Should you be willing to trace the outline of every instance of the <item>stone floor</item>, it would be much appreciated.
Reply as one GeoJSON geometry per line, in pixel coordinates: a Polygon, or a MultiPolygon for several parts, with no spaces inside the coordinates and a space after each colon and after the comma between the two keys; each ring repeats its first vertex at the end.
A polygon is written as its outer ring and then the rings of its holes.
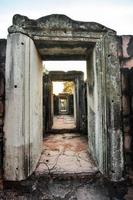
{"type": "Polygon", "coordinates": [[[5,183],[5,187],[4,191],[0,191],[0,200],[133,200],[132,189],[130,186],[127,195],[123,199],[123,191],[121,189],[120,183],[117,187],[112,187],[111,183],[106,180],[98,170],[87,151],[88,148],[87,139],[86,137],[81,136],[77,133],[67,133],[63,134],[55,134],[47,135],[44,139],[43,151],[40,160],[36,169],[34,173],[26,180],[18,182],[12,183],[14,182],[5,183]],[[116,191],[118,187],[119,191],[116,191]]]}
{"type": "Polygon", "coordinates": [[[0,199],[7,200],[11,199],[12,200],[110,200],[108,189],[106,184],[101,177],[101,175],[98,170],[88,153],[88,149],[87,138],[77,133],[66,133],[64,134],[52,134],[45,137],[44,140],[43,151],[40,160],[36,169],[33,175],[28,179],[14,185],[10,182],[12,188],[8,188],[2,192],[0,192],[0,199]]]}
{"type": "Polygon", "coordinates": [[[64,134],[55,134],[47,135],[44,139],[43,151],[40,160],[36,169],[34,173],[26,180],[14,183],[5,183],[6,187],[4,191],[0,191],[0,200],[126,200],[121,198],[121,194],[119,195],[112,190],[112,186],[104,178],[98,170],[95,164],[88,153],[88,149],[87,138],[77,133],[66,133],[64,134]]]}
{"type": "Polygon", "coordinates": [[[39,162],[35,172],[36,175],[46,174],[48,173],[56,175],[57,174],[63,175],[82,174],[92,174],[97,172],[98,170],[94,163],[91,159],[88,153],[88,147],[87,138],[77,133],[67,133],[63,134],[53,134],[49,135],[46,137],[44,139],[43,151],[39,162]]]}
{"type": "Polygon", "coordinates": [[[72,129],[76,128],[75,124],[74,117],[70,115],[57,115],[58,116],[54,116],[53,122],[53,126],[52,129],[59,129],[57,130],[64,129],[72,129]]]}

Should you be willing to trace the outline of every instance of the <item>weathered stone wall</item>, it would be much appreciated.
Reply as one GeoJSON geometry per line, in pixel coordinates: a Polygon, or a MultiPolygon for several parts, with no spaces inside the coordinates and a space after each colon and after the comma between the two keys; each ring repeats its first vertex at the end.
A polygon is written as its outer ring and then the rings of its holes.
{"type": "Polygon", "coordinates": [[[120,71],[120,66],[118,56],[118,46],[117,37],[110,34],[107,34],[104,38],[105,45],[103,49],[103,41],[98,41],[93,52],[92,56],[90,56],[90,60],[88,57],[88,70],[87,74],[88,80],[87,79],[88,109],[88,131],[89,145],[90,151],[97,163],[100,170],[103,174],[107,174],[111,180],[116,181],[121,180],[123,175],[123,138],[121,124],[121,94],[120,71]]]}
{"type": "Polygon", "coordinates": [[[68,96],[69,102],[69,115],[74,115],[74,105],[73,94],[72,94],[68,96]]]}
{"type": "Polygon", "coordinates": [[[2,178],[3,172],[3,130],[4,118],[4,114],[5,92],[5,65],[6,49],[6,40],[4,39],[0,39],[0,183],[2,178]]]}
{"type": "Polygon", "coordinates": [[[54,115],[59,115],[59,96],[55,95],[54,94],[53,100],[54,98],[54,115]]]}
{"type": "Polygon", "coordinates": [[[49,75],[45,74],[43,74],[43,135],[50,130],[51,130],[51,128],[53,124],[52,106],[51,103],[52,105],[52,82],[49,77],[49,75]]]}
{"type": "Polygon", "coordinates": [[[121,111],[121,83],[120,64],[118,54],[118,45],[117,36],[108,35],[105,40],[106,40],[106,46],[107,44],[106,52],[105,57],[106,55],[106,72],[105,70],[106,78],[106,89],[104,94],[102,90],[100,95],[104,96],[106,93],[106,102],[105,100],[106,106],[106,110],[107,110],[106,114],[107,118],[105,119],[108,120],[104,122],[105,126],[105,131],[107,128],[107,134],[106,141],[104,145],[107,145],[108,149],[108,153],[104,152],[104,158],[108,157],[108,161],[107,164],[103,158],[104,163],[108,166],[107,170],[110,169],[109,176],[113,178],[111,179],[114,181],[123,180],[124,165],[123,142],[122,120],[121,111]]]}
{"type": "Polygon", "coordinates": [[[35,47],[33,40],[27,36],[23,34],[19,33],[9,34],[7,41],[6,66],[6,89],[5,112],[4,130],[5,138],[5,142],[4,165],[4,176],[6,180],[21,180],[26,178],[33,172],[36,167],[38,161],[41,154],[42,140],[42,62],[40,57],[35,47]]]}
{"type": "Polygon", "coordinates": [[[119,54],[121,66],[121,72],[122,92],[122,108],[123,122],[124,142],[125,159],[125,163],[127,168],[132,166],[133,162],[132,156],[133,154],[133,36],[129,35],[124,35],[126,36],[120,36],[119,39],[120,48],[119,50],[119,54]]]}

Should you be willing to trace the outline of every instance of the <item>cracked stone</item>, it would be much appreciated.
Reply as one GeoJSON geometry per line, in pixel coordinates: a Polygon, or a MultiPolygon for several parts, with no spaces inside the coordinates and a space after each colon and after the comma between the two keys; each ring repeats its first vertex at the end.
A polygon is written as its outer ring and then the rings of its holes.
{"type": "Polygon", "coordinates": [[[64,174],[93,173],[92,174],[97,172],[98,170],[94,162],[90,157],[88,153],[88,145],[87,138],[82,136],[79,136],[81,135],[77,133],[71,134],[73,133],[65,133],[67,134],[63,134],[49,135],[44,138],[44,150],[41,157],[37,168],[35,172],[36,175],[46,174],[48,173],[55,174],[59,173],[59,174],[63,173],[64,174]]]}

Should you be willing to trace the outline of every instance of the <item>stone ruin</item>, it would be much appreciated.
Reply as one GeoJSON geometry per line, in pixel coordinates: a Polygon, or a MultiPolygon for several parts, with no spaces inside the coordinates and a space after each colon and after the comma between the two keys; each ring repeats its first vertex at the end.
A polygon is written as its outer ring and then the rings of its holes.
{"type": "MultiPolygon", "coordinates": [[[[46,116],[43,117],[43,110],[42,99],[46,97],[45,91],[41,92],[44,84],[42,61],[49,60],[86,60],[87,66],[87,80],[85,85],[80,87],[86,88],[86,99],[87,103],[86,112],[86,119],[87,133],[89,141],[89,151],[96,162],[100,172],[110,180],[118,183],[124,179],[124,175],[132,165],[133,141],[133,115],[133,83],[132,79],[133,73],[133,36],[129,35],[118,36],[115,31],[97,23],[91,22],[83,22],[75,21],[64,15],[56,15],[54,14],[34,20],[24,16],[16,15],[13,18],[13,24],[8,30],[9,34],[7,40],[3,39],[0,40],[0,174],[1,180],[12,181],[18,181],[26,179],[34,171],[41,153],[43,125],[46,116]]],[[[84,103],[80,103],[81,107],[77,106],[78,113],[84,112],[84,103]]],[[[78,126],[82,125],[83,116],[77,118],[79,121],[78,126]]],[[[77,81],[79,79],[74,79],[75,75],[73,75],[73,79],[77,81]]],[[[47,110],[47,104],[45,101],[45,106],[47,110]]],[[[48,121],[49,125],[52,122],[48,121]]]]}

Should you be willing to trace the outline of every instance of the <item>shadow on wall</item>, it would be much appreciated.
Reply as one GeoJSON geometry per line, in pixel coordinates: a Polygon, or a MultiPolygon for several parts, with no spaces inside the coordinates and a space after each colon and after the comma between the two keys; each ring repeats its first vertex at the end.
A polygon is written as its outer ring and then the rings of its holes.
{"type": "Polygon", "coordinates": [[[5,65],[6,49],[6,40],[4,39],[0,39],[0,188],[1,186],[1,182],[3,174],[3,131],[4,119],[4,115],[5,99],[5,65]]]}

